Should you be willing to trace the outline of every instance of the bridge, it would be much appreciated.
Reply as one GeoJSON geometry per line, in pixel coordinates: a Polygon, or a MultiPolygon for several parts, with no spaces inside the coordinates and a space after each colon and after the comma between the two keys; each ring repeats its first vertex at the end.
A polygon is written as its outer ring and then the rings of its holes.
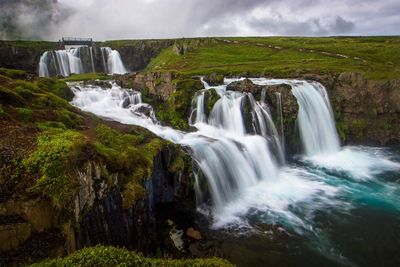
{"type": "Polygon", "coordinates": [[[92,38],[82,38],[66,37],[62,37],[62,38],[60,41],[60,45],[64,47],[67,46],[91,46],[93,45],[93,41],[92,38]]]}

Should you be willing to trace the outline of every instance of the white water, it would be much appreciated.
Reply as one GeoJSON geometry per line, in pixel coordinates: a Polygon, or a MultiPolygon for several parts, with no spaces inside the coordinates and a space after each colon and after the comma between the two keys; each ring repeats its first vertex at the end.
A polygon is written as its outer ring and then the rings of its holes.
{"type": "MultiPolygon", "coordinates": [[[[346,208],[352,205],[337,202],[334,197],[348,189],[327,183],[325,179],[297,167],[289,167],[285,165],[280,136],[271,118],[269,110],[264,101],[258,101],[248,94],[226,91],[226,85],[234,80],[226,80],[225,84],[217,87],[216,91],[222,97],[216,102],[208,117],[205,108],[204,93],[211,88],[204,82],[205,89],[194,96],[190,122],[198,131],[186,133],[158,124],[151,107],[141,102],[140,93],[124,89],[114,84],[110,90],[94,86],[84,87],[72,84],[72,90],[76,94],[72,104],[86,111],[92,112],[100,116],[127,124],[139,125],[148,129],[161,137],[189,148],[193,158],[198,164],[207,181],[209,193],[211,197],[214,226],[221,227],[234,223],[246,224],[246,216],[249,212],[268,216],[268,220],[275,222],[289,221],[300,232],[309,221],[300,216],[291,209],[301,203],[307,202],[307,213],[326,207],[337,207],[346,208]],[[150,112],[145,115],[141,107],[150,112]],[[242,110],[246,105],[248,114],[242,110]]],[[[358,151],[352,148],[340,149],[334,124],[326,92],[321,85],[304,81],[284,80],[252,79],[254,83],[263,85],[285,83],[292,86],[292,90],[299,102],[299,127],[304,129],[302,135],[311,134],[302,138],[306,153],[311,155],[303,159],[321,168],[344,171],[356,178],[371,177],[375,174],[387,170],[400,169],[400,165],[382,155],[378,156],[364,150],[358,151]],[[327,136],[317,133],[318,128],[322,130],[327,136]]],[[[200,200],[207,195],[200,183],[201,177],[196,176],[196,197],[200,200]]]]}
{"type": "Polygon", "coordinates": [[[108,47],[102,47],[101,50],[104,64],[105,63],[106,63],[105,68],[109,74],[124,74],[128,72],[125,67],[120,56],[119,52],[108,47]]]}
{"type": "MultiPolygon", "coordinates": [[[[95,60],[92,47],[80,47],[67,50],[62,50],[48,51],[44,52],[39,61],[39,77],[48,77],[58,75],[66,77],[70,76],[72,74],[78,74],[91,72],[95,72],[95,60]],[[83,65],[84,49],[88,49],[89,59],[91,63],[90,69],[84,69],[83,65]]],[[[109,74],[123,74],[128,72],[125,67],[120,56],[119,52],[108,47],[102,47],[101,49],[103,67],[104,71],[109,74]]]]}

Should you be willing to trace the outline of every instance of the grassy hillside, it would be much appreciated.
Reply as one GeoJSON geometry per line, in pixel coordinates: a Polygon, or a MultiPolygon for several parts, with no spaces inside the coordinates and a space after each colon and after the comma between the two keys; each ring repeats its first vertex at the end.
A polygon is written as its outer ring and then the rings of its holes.
{"type": "Polygon", "coordinates": [[[179,40],[178,46],[186,46],[186,52],[180,55],[174,47],[167,48],[157,57],[152,60],[147,69],[151,71],[174,71],[194,75],[215,72],[227,74],[264,74],[274,76],[291,76],[302,73],[319,73],[351,71],[364,73],[368,79],[387,79],[400,78],[400,37],[318,37],[313,38],[297,37],[250,37],[246,38],[217,38],[207,42],[198,42],[198,39],[179,40]]]}

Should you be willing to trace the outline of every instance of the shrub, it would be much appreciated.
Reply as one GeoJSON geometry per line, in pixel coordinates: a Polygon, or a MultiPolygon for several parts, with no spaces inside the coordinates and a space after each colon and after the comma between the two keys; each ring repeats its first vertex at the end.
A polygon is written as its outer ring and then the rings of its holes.
{"type": "Polygon", "coordinates": [[[200,259],[159,259],[145,258],[142,254],[120,248],[101,246],[96,246],[82,249],[66,257],[52,260],[48,260],[32,265],[33,266],[52,266],[56,267],[61,266],[95,266],[99,267],[118,266],[144,266],[153,267],[151,266],[188,267],[192,266],[201,267],[228,267],[235,266],[223,259],[218,258],[200,259]]]}

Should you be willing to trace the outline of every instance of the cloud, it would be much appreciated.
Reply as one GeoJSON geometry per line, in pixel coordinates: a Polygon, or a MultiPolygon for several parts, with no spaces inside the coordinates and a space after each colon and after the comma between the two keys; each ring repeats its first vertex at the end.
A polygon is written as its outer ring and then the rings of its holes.
{"type": "Polygon", "coordinates": [[[329,1],[317,0],[179,0],[68,0],[0,0],[0,38],[14,38],[18,37],[47,39],[56,40],[63,36],[71,36],[92,37],[97,40],[137,38],[164,38],[206,36],[253,35],[334,35],[399,34],[400,15],[400,7],[397,0],[383,0],[379,1],[365,0],[361,2],[357,0],[333,0],[329,1]]]}

